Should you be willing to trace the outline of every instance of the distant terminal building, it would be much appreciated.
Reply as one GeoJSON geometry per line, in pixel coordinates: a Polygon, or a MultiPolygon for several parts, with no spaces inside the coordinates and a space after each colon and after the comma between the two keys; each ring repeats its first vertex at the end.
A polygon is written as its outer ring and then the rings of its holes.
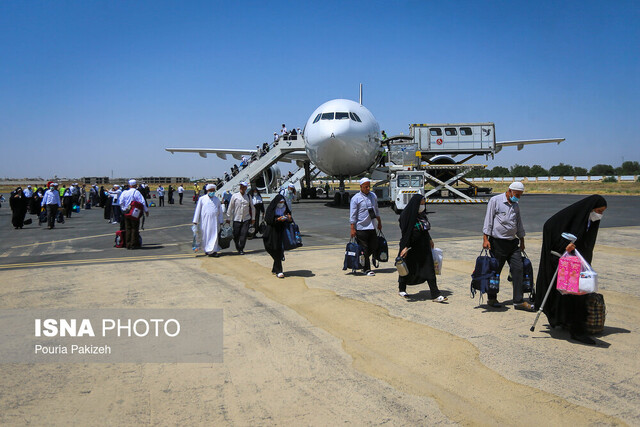
{"type": "Polygon", "coordinates": [[[110,180],[109,181],[109,177],[83,177],[81,180],[82,183],[87,184],[109,184],[110,180]]]}

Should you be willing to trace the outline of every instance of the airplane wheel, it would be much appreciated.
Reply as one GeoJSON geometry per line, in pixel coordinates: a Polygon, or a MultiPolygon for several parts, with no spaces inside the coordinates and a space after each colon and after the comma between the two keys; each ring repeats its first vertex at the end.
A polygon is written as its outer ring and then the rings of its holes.
{"type": "Polygon", "coordinates": [[[316,199],[317,197],[317,189],[315,188],[311,188],[309,192],[309,197],[312,199],[316,199]]]}
{"type": "Polygon", "coordinates": [[[337,193],[334,193],[334,206],[338,207],[341,205],[342,197],[341,199],[341,195],[339,192],[335,192],[337,193]]]}
{"type": "Polygon", "coordinates": [[[350,199],[349,194],[350,193],[346,192],[342,194],[342,204],[345,206],[349,206],[350,202],[350,199]]]}

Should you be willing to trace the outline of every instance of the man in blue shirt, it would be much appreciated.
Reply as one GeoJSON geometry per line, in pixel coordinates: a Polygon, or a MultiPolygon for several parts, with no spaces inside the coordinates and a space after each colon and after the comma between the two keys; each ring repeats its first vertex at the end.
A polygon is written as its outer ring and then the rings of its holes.
{"type": "Polygon", "coordinates": [[[55,225],[58,209],[61,205],[60,197],[57,183],[52,183],[50,187],[44,194],[41,204],[41,206],[45,207],[47,212],[48,226],[49,229],[53,229],[55,225]]]}
{"type": "Polygon", "coordinates": [[[362,178],[359,182],[361,191],[352,197],[350,204],[350,212],[351,238],[355,237],[364,251],[365,261],[363,272],[370,277],[376,274],[371,270],[370,257],[378,247],[377,234],[375,230],[373,220],[377,220],[377,229],[382,231],[382,226],[378,206],[377,197],[374,193],[370,191],[370,180],[367,178],[362,178]]]}

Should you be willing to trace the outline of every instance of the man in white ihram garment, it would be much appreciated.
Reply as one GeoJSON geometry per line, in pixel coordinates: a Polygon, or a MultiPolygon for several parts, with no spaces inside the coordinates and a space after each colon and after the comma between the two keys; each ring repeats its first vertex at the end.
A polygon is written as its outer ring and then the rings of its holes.
{"type": "Polygon", "coordinates": [[[221,225],[224,221],[224,215],[221,203],[219,199],[215,196],[216,185],[212,184],[208,184],[205,188],[207,195],[199,198],[196,207],[193,219],[193,223],[199,226],[201,242],[201,246],[206,254],[213,257],[219,257],[218,253],[221,249],[218,243],[219,234],[221,225]]]}

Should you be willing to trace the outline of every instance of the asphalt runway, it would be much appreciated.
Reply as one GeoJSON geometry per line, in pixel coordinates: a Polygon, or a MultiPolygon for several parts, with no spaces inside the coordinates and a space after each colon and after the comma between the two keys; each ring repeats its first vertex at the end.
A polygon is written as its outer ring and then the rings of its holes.
{"type": "MultiPolygon", "coordinates": [[[[11,225],[11,212],[7,202],[0,210],[0,267],[6,269],[63,261],[103,262],[108,259],[152,259],[156,257],[187,256],[192,253],[191,242],[192,236],[190,226],[195,205],[192,201],[192,194],[186,193],[184,205],[176,204],[150,208],[150,215],[145,222],[145,228],[142,232],[143,249],[135,251],[128,251],[114,247],[115,233],[119,228],[103,219],[103,209],[96,208],[75,213],[63,224],[56,224],[55,230],[49,230],[44,226],[38,226],[36,216],[27,215],[35,221],[21,230],[15,230],[11,225]]],[[[326,246],[346,244],[349,232],[349,209],[329,207],[326,199],[314,200],[304,200],[294,205],[294,218],[301,230],[305,246],[326,246]]],[[[469,238],[477,235],[479,246],[486,205],[428,205],[434,241],[440,238],[469,238]]],[[[557,211],[583,197],[579,195],[546,195],[535,194],[524,196],[520,203],[526,233],[541,233],[544,222],[557,211]]],[[[600,228],[632,226],[640,225],[640,197],[618,196],[607,196],[608,207],[600,228]]],[[[384,234],[389,242],[399,241],[398,216],[389,207],[381,207],[381,214],[384,234]]],[[[261,252],[263,248],[261,239],[248,241],[247,248],[248,252],[261,252]]],[[[230,248],[222,253],[234,253],[230,248]]]]}

